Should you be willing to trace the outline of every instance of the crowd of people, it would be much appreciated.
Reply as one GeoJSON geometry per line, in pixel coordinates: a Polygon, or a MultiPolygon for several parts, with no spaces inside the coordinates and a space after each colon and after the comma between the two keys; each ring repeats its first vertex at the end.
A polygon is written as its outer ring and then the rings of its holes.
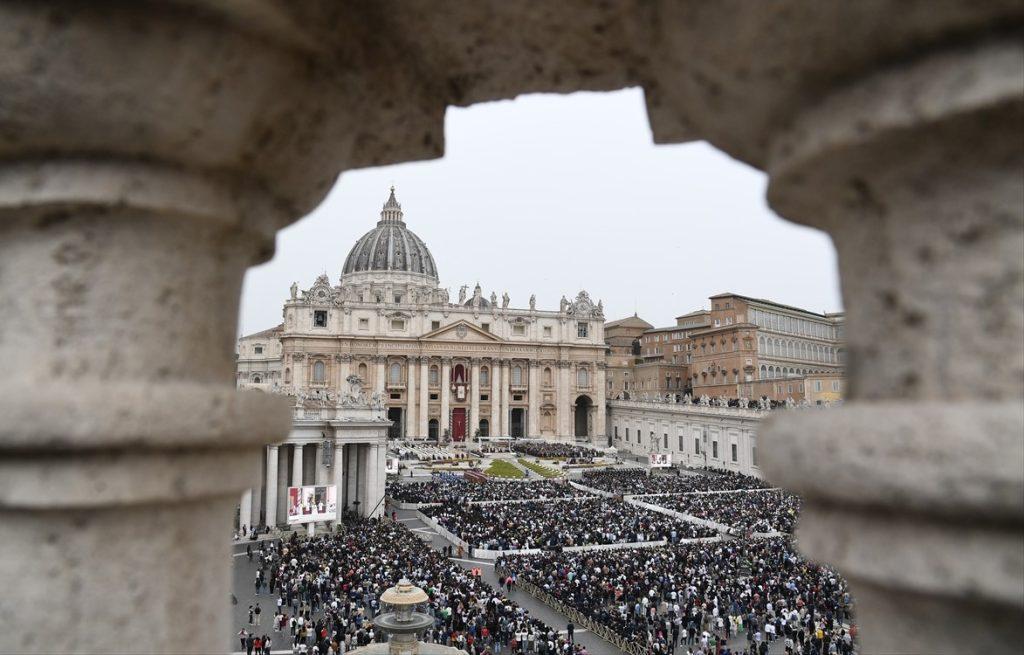
{"type": "Polygon", "coordinates": [[[779,490],[751,490],[732,493],[710,494],[692,494],[645,498],[646,502],[689,515],[729,526],[734,532],[739,534],[777,532],[792,533],[801,504],[798,496],[779,490]]]}
{"type": "Polygon", "coordinates": [[[444,528],[476,548],[501,550],[630,543],[664,540],[675,543],[680,540],[716,536],[715,531],[700,525],[680,520],[613,499],[591,497],[582,499],[545,502],[503,503],[488,505],[443,505],[422,509],[424,514],[434,519],[444,528]]]}
{"type": "Polygon", "coordinates": [[[844,581],[833,570],[804,561],[785,538],[683,544],[624,551],[559,552],[503,557],[497,561],[498,570],[529,583],[583,614],[597,625],[605,626],[644,652],[669,655],[678,652],[722,653],[723,644],[739,641],[744,646],[730,652],[763,655],[780,639],[788,655],[848,655],[853,652],[855,629],[850,612],[850,597],[844,581]]]}
{"type": "Polygon", "coordinates": [[[425,610],[435,621],[421,637],[423,641],[461,648],[472,655],[492,654],[587,655],[583,649],[566,641],[559,633],[498,592],[472,572],[461,567],[428,546],[400,524],[386,519],[352,521],[337,533],[305,539],[294,536],[290,539],[264,543],[255,554],[258,571],[255,583],[257,599],[266,596],[262,613],[250,610],[249,626],[238,633],[243,650],[260,655],[256,645],[268,652],[272,643],[276,651],[283,645],[300,654],[340,655],[351,649],[384,639],[371,622],[381,610],[379,595],[405,577],[426,591],[431,600],[425,610]]]}
{"type": "Polygon", "coordinates": [[[565,443],[558,443],[539,441],[517,441],[513,443],[512,448],[515,452],[540,458],[560,458],[575,461],[589,461],[596,457],[602,456],[601,452],[592,448],[565,443]]]}
{"type": "Polygon", "coordinates": [[[522,482],[484,481],[479,482],[468,480],[456,475],[435,475],[429,482],[388,484],[386,495],[397,502],[416,503],[450,503],[461,504],[474,501],[502,501],[535,499],[539,500],[583,496],[585,492],[578,490],[562,481],[550,480],[522,482]]]}
{"type": "Polygon", "coordinates": [[[721,491],[743,489],[761,489],[770,487],[764,480],[736,472],[711,470],[688,474],[664,473],[649,473],[646,469],[631,468],[627,469],[612,469],[584,472],[581,484],[597,489],[621,495],[660,494],[676,494],[709,491],[721,491]]]}

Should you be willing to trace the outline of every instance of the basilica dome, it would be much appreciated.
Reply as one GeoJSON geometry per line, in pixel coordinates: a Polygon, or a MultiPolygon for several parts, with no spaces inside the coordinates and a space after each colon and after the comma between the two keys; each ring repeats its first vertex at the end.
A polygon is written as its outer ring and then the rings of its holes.
{"type": "Polygon", "coordinates": [[[438,277],[436,266],[433,258],[425,243],[405,225],[401,208],[396,198],[393,186],[390,195],[381,212],[381,218],[374,229],[368,232],[358,240],[346,258],[342,272],[342,276],[367,272],[397,272],[422,275],[437,281],[438,277]]]}

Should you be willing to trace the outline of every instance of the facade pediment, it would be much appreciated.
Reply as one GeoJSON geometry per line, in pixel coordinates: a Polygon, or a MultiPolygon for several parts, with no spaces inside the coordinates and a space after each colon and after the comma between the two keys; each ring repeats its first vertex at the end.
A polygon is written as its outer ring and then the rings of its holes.
{"type": "Polygon", "coordinates": [[[503,342],[504,340],[472,324],[465,321],[459,321],[430,332],[422,336],[420,340],[454,341],[492,343],[495,342],[503,342]]]}

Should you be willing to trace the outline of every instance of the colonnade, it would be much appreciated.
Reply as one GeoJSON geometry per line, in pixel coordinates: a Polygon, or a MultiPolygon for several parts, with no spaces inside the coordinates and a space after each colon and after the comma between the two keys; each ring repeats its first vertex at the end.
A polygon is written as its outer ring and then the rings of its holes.
{"type": "Polygon", "coordinates": [[[267,446],[259,485],[245,489],[240,496],[238,527],[286,525],[287,487],[308,485],[335,485],[337,489],[337,522],[345,512],[354,512],[363,517],[379,516],[383,511],[383,498],[386,475],[385,470],[386,445],[379,443],[346,443],[335,441],[326,446],[333,448],[333,460],[326,465],[323,449],[326,445],[322,442],[287,443],[267,446]]]}

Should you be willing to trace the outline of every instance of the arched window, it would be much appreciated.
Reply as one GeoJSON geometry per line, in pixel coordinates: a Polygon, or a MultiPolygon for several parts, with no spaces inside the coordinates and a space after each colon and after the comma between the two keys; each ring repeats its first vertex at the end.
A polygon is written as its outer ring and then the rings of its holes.
{"type": "Polygon", "coordinates": [[[511,375],[512,379],[511,384],[515,386],[519,386],[523,384],[522,377],[522,369],[519,365],[512,367],[511,375]]]}
{"type": "Polygon", "coordinates": [[[543,372],[543,382],[544,386],[549,387],[552,385],[552,372],[550,368],[546,367],[543,372]]]}
{"type": "Polygon", "coordinates": [[[429,370],[429,384],[432,386],[437,386],[439,383],[439,372],[437,366],[431,366],[429,370]]]}
{"type": "Polygon", "coordinates": [[[284,378],[285,384],[290,384],[292,381],[291,370],[290,368],[286,368],[284,374],[284,378]]]}
{"type": "Polygon", "coordinates": [[[759,347],[758,345],[759,351],[759,352],[764,353],[766,344],[765,345],[765,340],[763,336],[761,336],[758,341],[759,347]]]}
{"type": "Polygon", "coordinates": [[[765,365],[761,365],[760,370],[760,377],[763,379],[767,377],[767,368],[765,365]]]}
{"type": "Polygon", "coordinates": [[[489,368],[485,366],[486,367],[481,367],[479,375],[479,382],[481,387],[486,387],[489,383],[489,368]]]}
{"type": "Polygon", "coordinates": [[[402,368],[400,364],[396,362],[390,366],[389,381],[390,384],[400,384],[402,377],[402,368]]]}
{"type": "Polygon", "coordinates": [[[324,361],[315,361],[313,369],[313,382],[317,384],[323,384],[326,380],[326,367],[324,361]]]}
{"type": "Polygon", "coordinates": [[[580,387],[589,387],[589,374],[588,369],[584,368],[579,368],[577,374],[577,385],[580,387]]]}
{"type": "Polygon", "coordinates": [[[364,363],[359,363],[357,370],[357,374],[363,382],[367,382],[367,365],[364,363]]]}
{"type": "Polygon", "coordinates": [[[261,377],[257,375],[253,379],[253,383],[258,384],[260,384],[262,381],[261,377]]]}

